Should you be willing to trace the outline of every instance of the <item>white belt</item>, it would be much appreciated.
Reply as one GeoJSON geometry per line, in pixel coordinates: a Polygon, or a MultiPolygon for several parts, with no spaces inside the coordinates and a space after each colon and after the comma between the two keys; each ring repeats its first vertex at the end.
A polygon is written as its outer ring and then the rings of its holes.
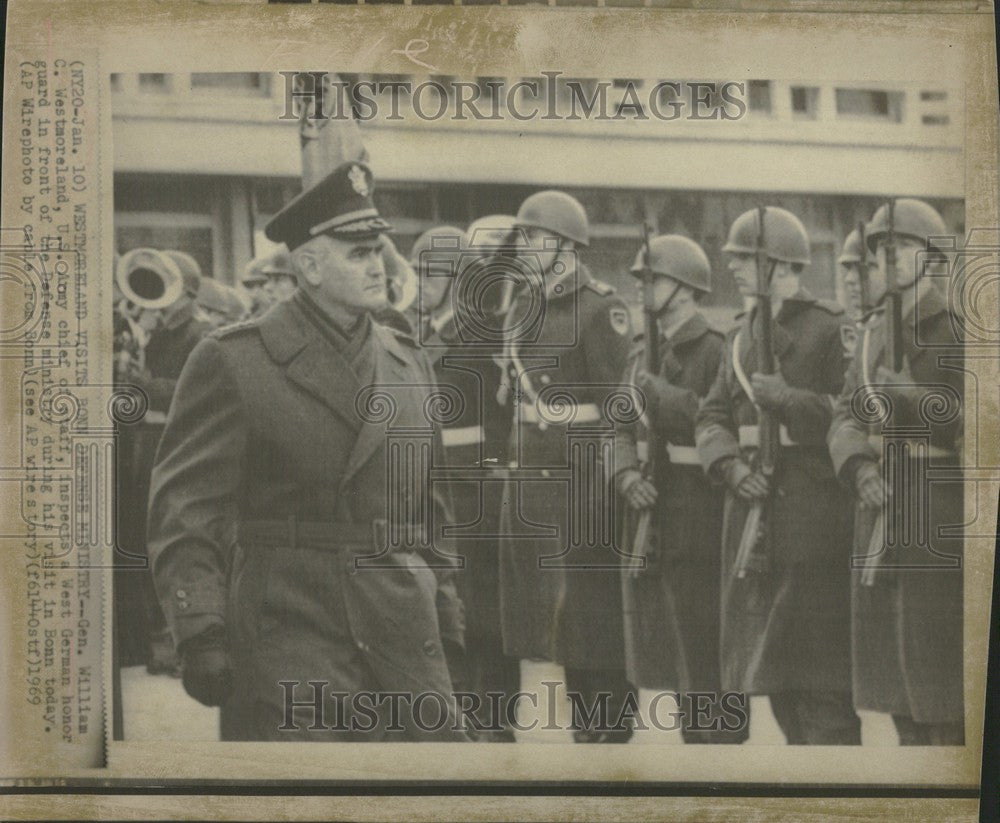
{"type": "Polygon", "coordinates": [[[666,450],[672,464],[679,465],[687,465],[700,466],[701,462],[696,448],[692,446],[679,446],[668,442],[666,445],[666,450]]]}
{"type": "Polygon", "coordinates": [[[480,426],[445,428],[441,430],[441,436],[444,447],[456,447],[477,444],[484,442],[485,438],[484,429],[480,426]]]}
{"type": "MultiPolygon", "coordinates": [[[[910,446],[912,457],[915,451],[920,457],[937,458],[957,458],[957,452],[933,445],[917,438],[908,437],[904,438],[889,438],[891,443],[910,446]]],[[[885,438],[880,435],[870,435],[868,439],[869,445],[881,455],[883,451],[885,438]]]]}
{"type": "Polygon", "coordinates": [[[524,422],[542,425],[548,425],[564,423],[586,423],[597,422],[602,419],[600,411],[596,404],[589,403],[579,404],[559,404],[555,406],[540,404],[527,404],[521,403],[519,407],[520,420],[524,422]],[[543,406],[544,411],[540,413],[538,407],[539,405],[543,406]]]}
{"type": "MultiPolygon", "coordinates": [[[[739,444],[741,448],[758,448],[760,444],[760,428],[756,425],[751,425],[747,426],[739,426],[738,433],[739,444]]],[[[779,444],[782,446],[792,446],[799,445],[790,437],[785,425],[781,424],[779,428],[779,444]]]]}
{"type": "MultiPolygon", "coordinates": [[[[700,466],[701,464],[696,448],[692,446],[679,446],[668,442],[664,444],[664,450],[672,464],[677,465],[689,465],[700,466]]],[[[648,441],[638,441],[636,444],[636,455],[639,462],[644,463],[648,460],[648,441]]]]}

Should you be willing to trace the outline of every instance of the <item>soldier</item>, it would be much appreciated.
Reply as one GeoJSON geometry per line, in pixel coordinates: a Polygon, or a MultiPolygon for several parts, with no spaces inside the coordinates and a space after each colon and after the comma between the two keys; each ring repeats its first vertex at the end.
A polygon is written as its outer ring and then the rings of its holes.
{"type": "Polygon", "coordinates": [[[418,291],[408,308],[408,315],[413,323],[415,336],[422,341],[437,337],[454,335],[454,310],[448,297],[459,259],[464,233],[460,228],[446,225],[430,228],[418,237],[411,250],[410,265],[418,279],[418,291]],[[446,328],[450,326],[450,333],[446,328]]]}
{"type": "Polygon", "coordinates": [[[510,426],[509,410],[498,404],[499,373],[495,361],[501,350],[500,337],[479,324],[479,317],[495,316],[496,307],[468,305],[466,301],[491,292],[479,284],[495,275],[493,263],[513,228],[513,216],[496,215],[476,220],[464,235],[453,227],[432,228],[416,241],[410,260],[420,276],[421,342],[433,364],[439,388],[454,395],[459,410],[442,429],[445,464],[453,473],[449,486],[464,566],[455,576],[466,608],[466,685],[480,699],[478,740],[485,742],[512,742],[514,737],[506,721],[506,695],[517,693],[519,682],[518,663],[503,654],[499,609],[498,532],[506,450],[510,426]]]}
{"type": "MultiPolygon", "coordinates": [[[[721,656],[723,689],[767,696],[788,744],[860,744],[860,722],[852,707],[849,638],[849,571],[842,557],[851,529],[849,504],[835,479],[825,444],[834,397],[843,383],[845,361],[840,335],[843,313],[841,306],[814,298],[800,285],[800,273],[810,261],[808,236],[799,219],[782,208],[766,208],[763,260],[771,273],[769,293],[774,320],[771,332],[777,368],[773,375],[760,372],[754,342],[762,332],[756,303],[727,338],[727,351],[714,382],[696,418],[696,442],[702,464],[710,477],[727,485],[724,509],[721,656]],[[733,571],[748,514],[754,501],[761,501],[767,510],[762,547],[749,574],[733,571]],[[780,421],[780,441],[775,470],[770,478],[755,467],[752,455],[759,439],[758,406],[780,421]]],[[[730,254],[729,268],[743,297],[756,299],[759,211],[751,209],[733,223],[724,250],[730,254]]]]}
{"type": "Polygon", "coordinates": [[[509,456],[510,470],[504,493],[501,537],[500,602],[505,654],[521,660],[521,687],[551,675],[551,662],[564,664],[577,741],[627,740],[632,727],[615,724],[627,695],[622,648],[621,586],[618,578],[621,559],[610,537],[610,467],[602,457],[613,445],[613,426],[604,406],[620,384],[632,338],[628,308],[612,287],[594,278],[576,256],[590,242],[587,216],[579,202],[563,192],[543,191],[524,200],[514,224],[522,240],[516,253],[521,282],[505,316],[504,380],[499,396],[514,413],[509,456]],[[582,713],[599,700],[597,722],[583,722],[582,713]]]}
{"type": "Polygon", "coordinates": [[[267,287],[269,280],[267,275],[263,272],[262,267],[267,258],[259,257],[251,261],[247,266],[241,280],[241,284],[251,303],[250,312],[251,316],[256,317],[263,313],[273,302],[267,287]]]}
{"type": "Polygon", "coordinates": [[[266,258],[261,268],[262,273],[268,278],[267,289],[272,303],[288,299],[294,294],[297,288],[296,273],[287,246],[279,246],[271,255],[266,258]]]}
{"type": "Polygon", "coordinates": [[[873,256],[866,255],[862,258],[862,243],[861,232],[857,229],[853,229],[846,237],[838,263],[843,271],[843,281],[847,313],[852,321],[859,322],[863,314],[868,309],[864,304],[864,285],[876,263],[873,256]],[[864,262],[864,271],[860,270],[864,262]]]}
{"type": "MultiPolygon", "coordinates": [[[[654,695],[668,689],[680,694],[684,716],[683,739],[688,743],[745,741],[748,729],[727,718],[732,729],[723,728],[720,706],[719,637],[719,594],[722,494],[705,478],[694,444],[695,415],[718,370],[724,348],[723,335],[712,328],[698,308],[698,299],[712,290],[710,264],[702,249],[692,239],[668,234],[650,241],[646,264],[655,277],[653,297],[661,338],[659,372],[651,375],[644,367],[645,345],[641,335],[630,355],[625,384],[639,389],[645,399],[646,423],[654,427],[657,447],[653,476],[647,479],[640,470],[640,453],[649,445],[638,423],[619,426],[615,452],[617,490],[633,512],[654,509],[656,544],[643,571],[623,570],[626,663],[629,680],[639,688],[640,717],[652,711],[654,695]]],[[[642,249],[632,270],[637,275],[645,271],[642,249]]]]}
{"type": "Polygon", "coordinates": [[[894,240],[889,237],[888,205],[880,207],[866,228],[867,241],[878,266],[870,275],[870,293],[877,310],[864,326],[862,341],[838,401],[828,443],[838,477],[858,498],[853,556],[865,561],[852,575],[852,604],[854,698],[857,709],[891,713],[902,745],[964,745],[962,536],[956,530],[963,521],[963,493],[961,481],[929,483],[928,469],[956,470],[960,465],[962,421],[960,404],[963,386],[960,323],[927,274],[931,259],[943,256],[932,240],[948,234],[939,213],[922,201],[901,198],[894,203],[894,240]],[[896,373],[887,358],[887,245],[897,247],[897,284],[901,299],[902,370],[896,373]],[[902,483],[886,489],[886,476],[926,482],[930,490],[902,483]],[[880,398],[884,414],[869,415],[870,403],[862,402],[867,391],[880,398]],[[881,567],[865,585],[865,564],[875,562],[881,567]],[[889,463],[880,469],[884,438],[889,463]],[[926,526],[903,519],[908,517],[926,517],[926,526]],[[884,510],[886,525],[875,526],[878,514],[884,510]],[[884,548],[886,531],[896,537],[884,548]],[[917,502],[904,502],[912,494],[917,502]]]}
{"type": "Polygon", "coordinates": [[[380,237],[389,227],[372,204],[372,172],[362,163],[344,163],[289,204],[266,227],[268,238],[288,244],[300,288],[261,317],[214,332],[197,347],[185,368],[157,458],[150,504],[150,548],[158,592],[184,661],[184,685],[189,694],[206,705],[220,705],[224,740],[306,740],[467,739],[456,722],[447,659],[461,654],[462,620],[448,558],[441,556],[435,528],[446,521],[442,503],[431,495],[426,462],[400,464],[409,456],[418,461],[433,443],[433,429],[423,410],[431,406],[432,376],[413,340],[371,320],[387,301],[380,237]],[[355,702],[369,693],[378,715],[355,702]],[[420,694],[439,710],[418,711],[420,694]]]}
{"type": "MultiPolygon", "coordinates": [[[[122,381],[135,386],[145,393],[149,409],[142,421],[127,432],[133,464],[124,471],[129,483],[129,492],[120,509],[126,522],[120,523],[124,549],[145,555],[146,541],[146,504],[154,458],[180,374],[192,350],[213,327],[197,308],[196,299],[202,278],[197,262],[185,252],[138,249],[125,254],[121,264],[125,270],[134,270],[136,277],[156,280],[168,286],[165,291],[178,296],[165,305],[151,302],[141,306],[136,321],[146,339],[142,347],[142,366],[122,376],[122,381]]],[[[179,661],[148,572],[140,572],[143,582],[148,646],[147,669],[152,674],[164,673],[174,675],[179,674],[179,661]]]]}

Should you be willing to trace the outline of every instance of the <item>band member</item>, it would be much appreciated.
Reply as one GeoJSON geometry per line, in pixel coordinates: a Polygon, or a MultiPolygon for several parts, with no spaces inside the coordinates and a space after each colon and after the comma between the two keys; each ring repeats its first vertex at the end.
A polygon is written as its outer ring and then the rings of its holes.
{"type": "Polygon", "coordinates": [[[835,395],[843,383],[845,360],[841,341],[842,307],[810,296],[800,284],[800,273],[810,263],[809,240],[801,221],[781,208],[746,211],[733,223],[724,249],[729,255],[729,268],[742,295],[754,304],[728,339],[722,364],[697,416],[696,441],[701,461],[709,476],[727,486],[724,508],[721,656],[723,689],[766,696],[789,744],[860,744],[860,722],[852,707],[849,638],[849,572],[843,556],[851,531],[850,504],[836,481],[825,445],[835,395]]]}
{"type": "Polygon", "coordinates": [[[136,249],[124,254],[117,270],[117,283],[134,312],[129,319],[132,355],[118,368],[117,380],[144,393],[148,407],[144,419],[123,429],[118,471],[120,493],[118,511],[118,545],[129,557],[123,556],[118,573],[119,588],[126,598],[137,592],[141,607],[127,610],[127,618],[119,621],[125,665],[136,662],[132,653],[136,646],[144,647],[143,661],[151,674],[179,674],[179,660],[154,591],[151,576],[145,567],[146,547],[146,506],[154,457],[180,373],[190,353],[212,326],[198,310],[195,302],[201,280],[200,270],[193,258],[183,252],[136,249]]]}
{"type": "MultiPolygon", "coordinates": [[[[684,714],[682,735],[686,742],[743,742],[748,732],[745,716],[728,718],[723,728],[719,663],[719,594],[722,493],[705,478],[694,444],[695,415],[718,370],[724,348],[724,335],[713,329],[698,308],[698,300],[712,290],[710,264],[702,249],[692,240],[675,234],[655,238],[640,253],[632,272],[641,278],[652,277],[650,313],[660,340],[654,351],[659,364],[654,374],[647,370],[646,340],[640,337],[630,356],[624,384],[639,389],[644,400],[645,421],[619,427],[615,450],[617,490],[633,513],[649,511],[655,519],[645,566],[623,569],[626,662],[629,680],[638,687],[643,717],[656,710],[655,695],[669,690],[679,694],[684,714]],[[657,451],[654,461],[648,461],[651,442],[657,451]],[[642,426],[655,427],[652,439],[642,426]],[[642,465],[653,466],[644,476],[642,465]]],[[[637,522],[625,526],[625,535],[635,536],[637,522]]]]}
{"type": "Polygon", "coordinates": [[[157,457],[150,503],[150,549],[157,589],[184,661],[184,687],[205,705],[220,705],[223,740],[467,740],[456,719],[447,660],[461,655],[462,617],[452,578],[452,562],[437,534],[449,519],[430,488],[427,457],[434,448],[434,428],[425,409],[431,408],[432,374],[411,338],[372,321],[387,299],[380,237],[389,227],[372,204],[372,173],[363,163],[343,163],[284,208],[266,227],[268,237],[289,247],[299,288],[261,317],[215,331],[196,348],[184,370],[157,457]],[[432,709],[420,712],[419,695],[433,696],[432,709]],[[374,709],[357,704],[358,695],[370,694],[374,709]]]}
{"type": "Polygon", "coordinates": [[[216,328],[241,320],[248,312],[248,307],[234,289],[211,278],[202,277],[197,298],[197,304],[202,313],[211,325],[216,328]]]}
{"type": "Polygon", "coordinates": [[[540,691],[538,680],[552,677],[552,662],[565,665],[567,687],[574,710],[577,741],[627,740],[632,729],[616,723],[629,688],[624,676],[619,568],[622,560],[612,541],[610,471],[603,457],[613,441],[613,427],[604,402],[620,384],[632,338],[629,310],[613,288],[593,277],[577,256],[589,241],[588,217],[579,202],[565,193],[545,190],[526,199],[517,213],[519,284],[504,318],[504,370],[499,397],[513,414],[508,479],[505,486],[501,533],[500,602],[505,654],[521,660],[522,689],[540,691]],[[584,723],[580,710],[594,705],[599,700],[597,721],[584,723]]]}
{"type": "Polygon", "coordinates": [[[828,443],[838,477],[857,496],[852,584],[854,701],[858,709],[890,713],[903,745],[962,745],[964,741],[963,676],[963,585],[962,554],[963,492],[961,480],[932,481],[930,470],[956,470],[961,464],[963,370],[960,325],[932,278],[935,263],[947,259],[934,240],[949,234],[939,214],[922,200],[900,199],[880,207],[865,230],[870,254],[878,262],[867,283],[875,311],[864,325],[863,335],[836,408],[828,443]]]}

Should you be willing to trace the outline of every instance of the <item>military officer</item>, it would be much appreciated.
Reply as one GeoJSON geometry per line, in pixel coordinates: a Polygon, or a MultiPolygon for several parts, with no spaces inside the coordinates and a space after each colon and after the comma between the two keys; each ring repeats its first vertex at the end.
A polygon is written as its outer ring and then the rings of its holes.
{"type": "MultiPolygon", "coordinates": [[[[812,297],[800,284],[800,273],[810,262],[809,240],[801,221],[785,209],[767,207],[764,228],[764,256],[771,274],[769,295],[773,310],[772,343],[778,368],[773,376],[759,372],[753,340],[761,331],[755,304],[728,337],[724,360],[696,418],[696,441],[701,461],[710,477],[725,484],[721,650],[723,689],[768,696],[777,721],[789,744],[860,744],[860,722],[852,707],[849,638],[849,571],[842,558],[851,530],[849,503],[837,484],[825,445],[834,397],[843,383],[845,360],[840,335],[843,313],[841,306],[812,297]],[[766,500],[765,556],[745,578],[734,573],[734,563],[750,504],[753,500],[766,500]],[[755,468],[750,458],[758,437],[758,407],[769,410],[781,424],[777,466],[770,478],[755,468]]],[[[751,209],[733,223],[724,249],[729,255],[729,269],[745,298],[756,299],[759,211],[751,209]]]]}
{"type": "Polygon", "coordinates": [[[387,301],[380,237],[389,227],[372,204],[372,172],[362,163],[344,163],[289,204],[265,227],[269,239],[287,243],[300,286],[261,317],[216,331],[198,345],[184,369],[157,458],[150,501],[150,549],[158,592],[184,661],[184,685],[189,694],[207,705],[221,705],[222,737],[227,740],[332,740],[467,739],[455,721],[447,659],[461,652],[462,618],[451,575],[451,557],[436,534],[447,521],[440,502],[431,493],[425,455],[433,446],[434,431],[426,414],[433,377],[412,339],[371,320],[387,301]]]}
{"type": "Polygon", "coordinates": [[[624,676],[619,568],[622,559],[612,541],[610,465],[604,458],[614,441],[608,401],[619,387],[632,337],[630,317],[625,302],[578,260],[578,251],[589,244],[589,224],[581,203],[561,191],[543,191],[526,198],[516,215],[518,286],[505,317],[504,381],[499,396],[512,411],[509,470],[503,501],[500,580],[500,601],[504,651],[521,662],[522,685],[537,678],[535,663],[554,662],[565,665],[567,691],[573,703],[576,740],[626,740],[632,729],[615,723],[629,687],[624,676]],[[612,696],[600,702],[597,722],[584,723],[580,709],[592,707],[599,691],[612,696]]]}
{"type": "MultiPolygon", "coordinates": [[[[729,717],[723,729],[718,653],[720,556],[723,494],[705,478],[694,444],[695,413],[716,375],[724,350],[724,335],[712,328],[698,308],[698,299],[711,291],[710,263],[696,242],[676,234],[655,237],[638,256],[632,274],[642,274],[646,267],[655,275],[653,298],[661,337],[659,370],[654,375],[645,370],[645,344],[641,335],[631,352],[624,383],[642,394],[646,426],[653,427],[656,451],[653,476],[645,477],[640,467],[648,456],[649,441],[642,422],[619,426],[615,447],[616,486],[632,513],[652,509],[656,518],[654,551],[647,552],[645,569],[623,568],[626,661],[629,680],[639,688],[641,717],[655,710],[654,695],[667,690],[679,693],[684,714],[683,739],[687,742],[742,742],[747,736],[747,725],[729,717]]],[[[633,524],[625,525],[625,536],[634,534],[633,524]]]]}
{"type": "Polygon", "coordinates": [[[871,299],[877,310],[864,325],[862,340],[838,401],[828,441],[837,476],[857,497],[853,558],[862,560],[852,576],[853,669],[855,706],[860,709],[890,713],[903,745],[960,745],[964,744],[962,536],[953,529],[949,535],[943,528],[963,523],[963,492],[961,482],[929,482],[928,469],[958,469],[961,450],[963,373],[960,324],[930,276],[934,257],[943,258],[932,240],[949,234],[938,212],[922,201],[904,198],[894,201],[894,241],[889,234],[888,205],[881,206],[865,229],[869,248],[878,265],[870,277],[871,299]],[[897,373],[886,359],[887,245],[896,245],[898,287],[901,291],[903,369],[897,373]],[[884,414],[867,414],[874,406],[858,401],[870,392],[883,399],[884,414]],[[886,487],[885,477],[914,478],[917,485],[886,487]],[[908,512],[927,519],[924,527],[905,520],[908,512]],[[894,530],[875,522],[884,510],[884,518],[896,521],[894,530]],[[879,563],[878,571],[866,580],[865,565],[879,563]],[[905,503],[906,496],[915,496],[918,502],[905,503]],[[886,545],[886,532],[897,536],[886,545]]]}

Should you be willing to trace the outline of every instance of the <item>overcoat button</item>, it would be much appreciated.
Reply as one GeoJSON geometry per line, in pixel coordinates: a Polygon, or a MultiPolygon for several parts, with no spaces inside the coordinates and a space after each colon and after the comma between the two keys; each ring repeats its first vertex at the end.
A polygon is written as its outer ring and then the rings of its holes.
{"type": "Polygon", "coordinates": [[[186,610],[190,605],[189,601],[185,600],[181,600],[177,605],[178,610],[186,610]]]}
{"type": "Polygon", "coordinates": [[[187,598],[187,594],[185,590],[181,589],[180,589],[176,591],[176,596],[180,599],[184,600],[183,599],[187,598]]]}
{"type": "Polygon", "coordinates": [[[434,640],[426,640],[423,645],[424,652],[429,656],[434,656],[437,652],[437,646],[434,640]]]}

